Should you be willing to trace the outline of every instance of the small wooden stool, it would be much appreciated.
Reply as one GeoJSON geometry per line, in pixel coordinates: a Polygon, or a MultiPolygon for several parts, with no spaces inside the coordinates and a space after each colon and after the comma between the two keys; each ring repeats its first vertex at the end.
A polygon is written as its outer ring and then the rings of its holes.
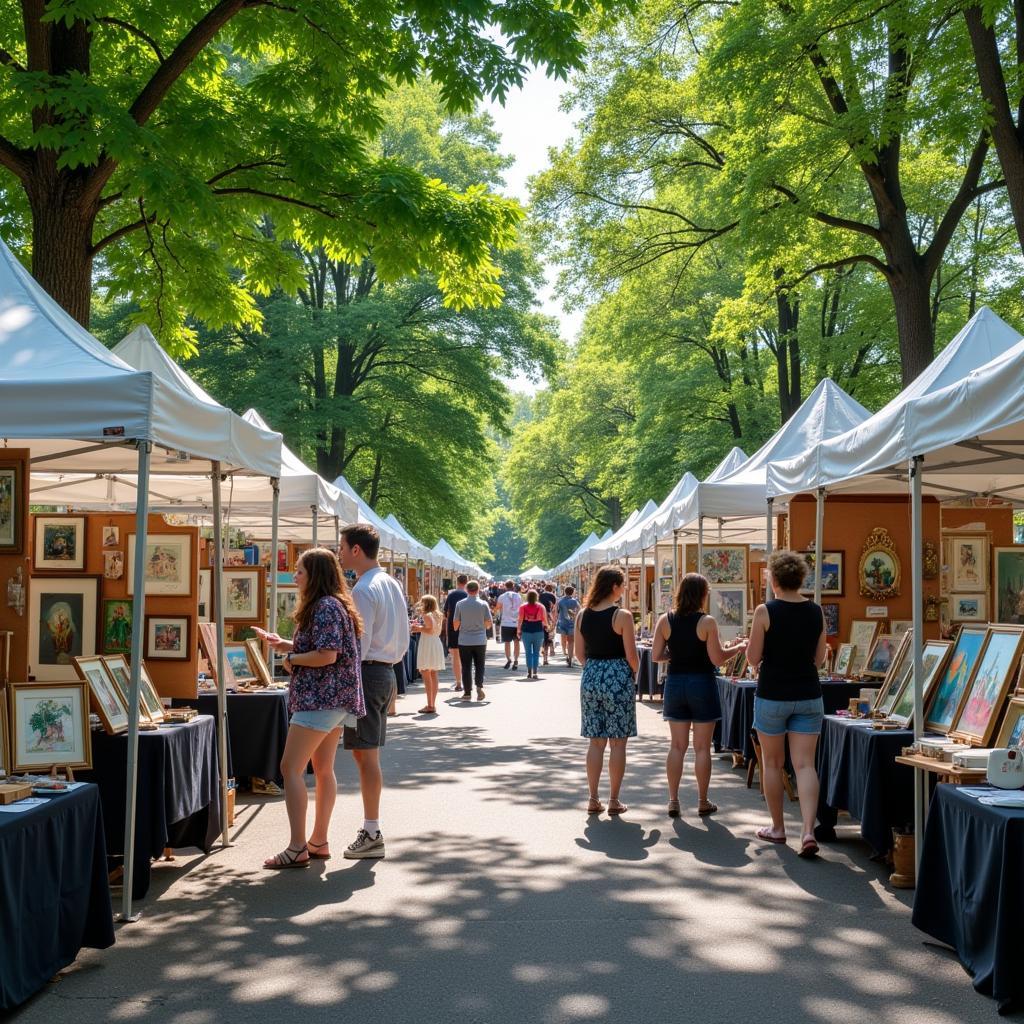
{"type": "MultiPolygon", "coordinates": [[[[761,748],[756,731],[752,730],[751,735],[754,756],[749,762],[747,772],[747,789],[752,787],[755,771],[758,775],[760,792],[764,796],[763,773],[760,769],[761,755],[761,748]]],[[[797,796],[793,781],[788,771],[784,766],[781,770],[783,786],[790,802],[797,801],[797,796]]]]}

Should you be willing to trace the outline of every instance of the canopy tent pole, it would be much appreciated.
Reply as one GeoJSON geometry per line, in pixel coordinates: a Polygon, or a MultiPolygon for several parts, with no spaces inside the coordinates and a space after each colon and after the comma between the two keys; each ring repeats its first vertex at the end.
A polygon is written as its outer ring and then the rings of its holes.
{"type": "MultiPolygon", "coordinates": [[[[270,605],[268,617],[268,624],[269,632],[273,634],[277,631],[278,597],[278,553],[279,531],[280,484],[279,478],[271,478],[272,496],[271,555],[271,563],[269,568],[270,578],[270,605]]],[[[276,658],[274,649],[268,645],[267,661],[271,679],[274,679],[276,658]]]]}
{"type": "Polygon", "coordinates": [[[312,519],[311,538],[313,547],[318,547],[318,525],[319,509],[317,505],[311,506],[312,519]]]}
{"type": "MultiPolygon", "coordinates": [[[[913,623],[911,641],[913,664],[914,738],[919,740],[923,732],[923,669],[922,656],[923,634],[923,566],[922,509],[922,479],[923,456],[913,456],[910,461],[911,539],[912,615],[913,623]]],[[[925,779],[923,770],[914,769],[914,780],[915,876],[919,869],[924,837],[925,803],[925,779]]]]}
{"type": "Polygon", "coordinates": [[[404,569],[402,586],[407,602],[409,601],[408,573],[410,561],[408,552],[407,551],[404,561],[404,569]]]}
{"type": "Polygon", "coordinates": [[[152,444],[148,441],[138,443],[138,496],[136,507],[135,557],[134,564],[130,672],[126,778],[126,793],[122,903],[121,918],[125,921],[137,920],[132,911],[132,900],[135,848],[135,830],[138,764],[138,745],[140,714],[141,671],[143,655],[145,615],[145,576],[148,521],[148,487],[152,444]]]}
{"type": "Polygon", "coordinates": [[[334,516],[335,538],[335,553],[340,552],[340,540],[341,536],[340,517],[336,515],[334,516]]]}
{"type": "Polygon", "coordinates": [[[825,491],[824,487],[818,487],[816,497],[815,557],[815,567],[814,602],[820,606],[821,602],[822,580],[822,555],[825,501],[825,491]]]}
{"type": "Polygon", "coordinates": [[[212,575],[212,589],[216,597],[214,602],[217,640],[217,722],[220,781],[222,845],[230,846],[227,818],[227,720],[226,697],[224,621],[223,551],[221,545],[221,517],[222,513],[221,496],[221,462],[213,461],[212,468],[213,520],[215,557],[212,575]]]}
{"type": "MultiPolygon", "coordinates": [[[[766,563],[770,561],[771,556],[773,552],[774,534],[773,513],[774,498],[769,496],[767,500],[766,535],[766,563]]],[[[771,600],[774,596],[770,574],[768,574],[765,591],[765,601],[771,600]]]]}
{"type": "Polygon", "coordinates": [[[697,563],[697,569],[698,573],[702,571],[703,565],[704,541],[704,518],[702,515],[698,517],[698,540],[697,563]]]}
{"type": "Polygon", "coordinates": [[[647,596],[646,573],[646,549],[641,549],[640,576],[640,613],[641,617],[640,626],[642,632],[645,627],[647,614],[647,596]]]}
{"type": "Polygon", "coordinates": [[[674,528],[673,533],[673,596],[678,588],[680,579],[679,574],[679,530],[674,528]]]}

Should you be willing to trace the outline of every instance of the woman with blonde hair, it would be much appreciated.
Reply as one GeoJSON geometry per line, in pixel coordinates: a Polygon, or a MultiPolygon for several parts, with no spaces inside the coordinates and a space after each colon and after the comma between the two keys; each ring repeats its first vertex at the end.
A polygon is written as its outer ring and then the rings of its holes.
{"type": "Polygon", "coordinates": [[[436,714],[436,698],[438,690],[438,674],[445,666],[445,656],[440,637],[443,621],[437,599],[432,595],[424,595],[417,606],[421,616],[420,622],[410,625],[411,632],[420,634],[416,665],[423,678],[427,704],[420,710],[419,714],[436,714]]]}
{"type": "Polygon", "coordinates": [[[628,809],[619,799],[626,762],[626,746],[629,737],[636,736],[635,684],[638,660],[632,614],[619,605],[625,584],[625,576],[620,568],[605,565],[598,570],[576,621],[574,642],[576,658],[583,668],[580,687],[582,722],[581,735],[589,739],[586,766],[589,789],[588,815],[605,811],[598,792],[607,744],[611,743],[609,762],[610,797],[607,810],[610,815],[622,814],[628,809]]]}
{"type": "Polygon", "coordinates": [[[354,726],[366,713],[360,672],[362,623],[333,551],[313,547],[299,557],[294,576],[299,598],[294,615],[295,631],[291,641],[269,633],[266,638],[275,651],[285,654],[284,669],[291,675],[289,701],[291,720],[281,764],[290,832],[288,848],[263,862],[266,869],[306,868],[311,859],[330,859],[328,829],[338,790],[334,770],[335,756],[343,726],[354,726]],[[312,834],[306,839],[308,796],[304,778],[305,767],[312,760],[315,781],[315,818],[312,834]]]}

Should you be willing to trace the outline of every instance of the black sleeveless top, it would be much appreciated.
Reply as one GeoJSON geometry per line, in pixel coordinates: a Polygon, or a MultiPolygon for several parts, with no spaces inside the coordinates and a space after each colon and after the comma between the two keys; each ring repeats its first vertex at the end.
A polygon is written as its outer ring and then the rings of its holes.
{"type": "Polygon", "coordinates": [[[699,611],[683,616],[672,613],[667,614],[670,633],[667,644],[671,656],[668,670],[670,674],[687,673],[715,674],[715,667],[708,656],[706,643],[697,636],[696,628],[705,613],[699,611]]]}
{"type": "Polygon", "coordinates": [[[580,631],[584,638],[586,659],[597,660],[625,659],[625,652],[622,635],[614,631],[612,624],[616,612],[620,610],[618,606],[613,606],[602,611],[584,610],[580,620],[580,631]]]}
{"type": "Polygon", "coordinates": [[[824,622],[821,608],[812,601],[792,602],[780,600],[773,600],[766,603],[770,627],[765,634],[763,659],[760,668],[756,695],[765,700],[796,701],[820,698],[822,693],[815,657],[824,622]]]}

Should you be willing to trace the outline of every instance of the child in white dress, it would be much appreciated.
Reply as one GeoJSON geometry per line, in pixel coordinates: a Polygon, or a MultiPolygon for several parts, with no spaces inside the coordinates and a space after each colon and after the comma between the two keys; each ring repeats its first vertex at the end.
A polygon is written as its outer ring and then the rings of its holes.
{"type": "Polygon", "coordinates": [[[442,620],[437,599],[431,595],[425,595],[418,604],[422,624],[414,622],[410,627],[412,631],[420,634],[416,665],[423,678],[427,702],[420,710],[420,714],[436,714],[436,697],[438,690],[438,674],[445,666],[445,656],[440,636],[442,620]]]}

